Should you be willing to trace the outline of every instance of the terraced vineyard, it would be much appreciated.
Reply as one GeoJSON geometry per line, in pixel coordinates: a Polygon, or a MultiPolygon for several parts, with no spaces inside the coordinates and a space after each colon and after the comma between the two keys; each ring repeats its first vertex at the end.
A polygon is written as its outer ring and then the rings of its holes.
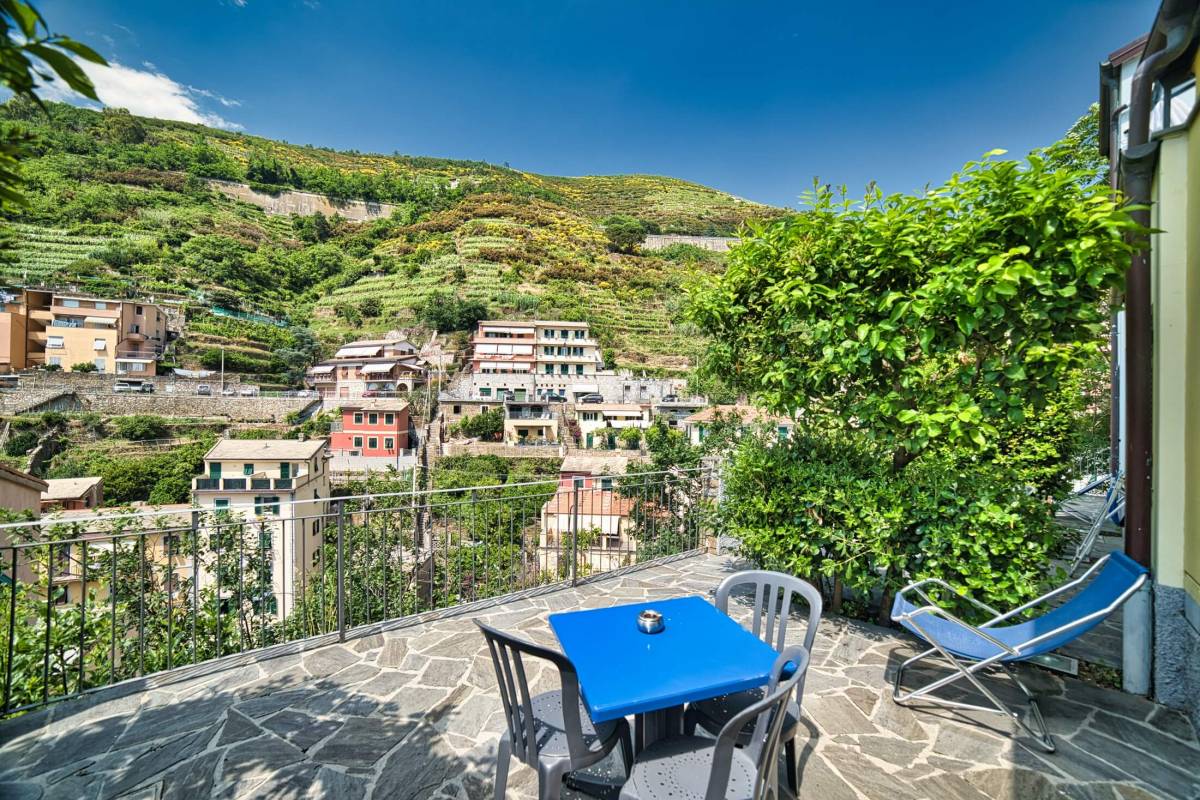
{"type": "Polygon", "coordinates": [[[36,192],[6,220],[15,230],[14,262],[0,265],[0,281],[18,285],[77,286],[79,290],[117,297],[165,295],[185,302],[190,327],[173,350],[180,366],[211,368],[224,348],[227,368],[290,383],[303,371],[303,362],[348,340],[418,325],[417,311],[432,294],[447,292],[485,305],[489,316],[563,318],[590,321],[608,357],[620,365],[668,371],[685,370],[704,342],[681,321],[686,284],[694,273],[721,269],[721,261],[677,253],[611,254],[603,220],[614,214],[630,215],[670,233],[732,233],[743,221],[780,212],[686,180],[646,175],[565,177],[544,176],[478,162],[339,152],[161,120],[137,119],[138,138],[117,140],[98,112],[52,103],[47,112],[0,103],[0,122],[26,128],[41,141],[39,155],[22,166],[36,192]],[[357,224],[334,218],[276,216],[210,189],[208,178],[314,191],[388,202],[397,207],[393,216],[357,224]],[[259,311],[289,323],[286,328],[219,321],[201,310],[213,307],[259,311]],[[83,137],[95,147],[80,151],[83,137]]]}

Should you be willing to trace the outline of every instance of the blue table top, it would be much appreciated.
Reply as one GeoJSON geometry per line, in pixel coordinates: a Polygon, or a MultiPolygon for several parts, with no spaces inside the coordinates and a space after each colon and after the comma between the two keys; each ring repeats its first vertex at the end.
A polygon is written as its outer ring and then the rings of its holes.
{"type": "Polygon", "coordinates": [[[566,656],[575,664],[588,711],[595,722],[610,721],[627,715],[659,710],[767,684],[777,652],[698,595],[680,598],[599,609],[551,614],[549,620],[566,656]],[[635,625],[639,612],[650,607],[662,613],[666,628],[658,634],[643,634],[635,625]]]}

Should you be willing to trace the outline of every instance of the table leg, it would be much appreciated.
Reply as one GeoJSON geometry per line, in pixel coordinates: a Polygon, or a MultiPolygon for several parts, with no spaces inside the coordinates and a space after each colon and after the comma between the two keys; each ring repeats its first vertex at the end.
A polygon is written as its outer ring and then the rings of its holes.
{"type": "MultiPolygon", "coordinates": [[[[616,756],[611,755],[593,766],[567,774],[565,782],[568,787],[605,800],[616,800],[625,779],[623,773],[615,769],[614,758],[619,761],[621,757],[619,753],[620,748],[615,748],[616,756]]],[[[635,715],[633,736],[634,753],[638,754],[647,747],[663,739],[683,734],[684,706],[669,708],[635,715]]]]}

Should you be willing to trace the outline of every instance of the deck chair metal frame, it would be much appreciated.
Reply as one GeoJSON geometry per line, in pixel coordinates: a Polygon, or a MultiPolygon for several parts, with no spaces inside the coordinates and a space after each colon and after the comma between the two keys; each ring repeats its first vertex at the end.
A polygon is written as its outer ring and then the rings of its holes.
{"type": "Polygon", "coordinates": [[[1125,508],[1125,488],[1124,473],[1114,476],[1108,476],[1099,483],[1107,488],[1100,509],[1088,520],[1089,528],[1083,535],[1074,552],[1068,574],[1073,576],[1090,555],[1104,528],[1105,523],[1111,519],[1123,517],[1125,508]]]}
{"type": "MultiPolygon", "coordinates": [[[[1054,752],[1056,747],[1043,719],[1034,695],[1015,673],[1014,665],[1057,648],[1092,628],[1118,608],[1143,586],[1149,576],[1148,571],[1120,552],[1113,552],[1100,559],[1078,578],[1016,608],[1003,613],[984,603],[961,593],[943,579],[929,578],[910,583],[897,593],[891,619],[917,634],[932,646],[903,662],[897,669],[893,681],[893,700],[901,706],[917,700],[946,707],[997,713],[1009,716],[1047,752],[1054,752]],[[1026,612],[1083,584],[1110,564],[1126,572],[1132,579],[1126,587],[1102,607],[1021,642],[1003,641],[999,638],[1001,624],[1018,618],[1026,612]],[[993,668],[1001,670],[1015,683],[1027,700],[1033,724],[1029,724],[1020,712],[1010,707],[980,680],[981,674],[993,668]],[[951,673],[924,686],[905,692],[901,689],[904,673],[911,666],[935,654],[940,655],[954,669],[951,673]],[[993,617],[978,626],[971,625],[935,602],[925,590],[931,586],[942,588],[993,617]],[[995,652],[989,656],[978,658],[953,650],[931,633],[932,626],[951,631],[957,628],[990,645],[995,652]],[[938,697],[932,693],[959,680],[967,680],[991,703],[991,707],[938,697]],[[909,594],[919,597],[921,605],[910,603],[909,594]],[[943,620],[951,624],[949,628],[933,620],[943,620]]],[[[1058,608],[1066,608],[1072,601],[1068,600],[1058,608]]]]}

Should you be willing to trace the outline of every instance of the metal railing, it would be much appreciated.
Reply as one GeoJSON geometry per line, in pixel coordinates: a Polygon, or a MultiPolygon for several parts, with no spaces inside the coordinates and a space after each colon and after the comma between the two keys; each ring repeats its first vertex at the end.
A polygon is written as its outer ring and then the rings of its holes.
{"type": "Polygon", "coordinates": [[[0,525],[0,717],[164,671],[300,640],[343,640],[357,629],[402,624],[412,615],[565,585],[700,549],[711,532],[711,472],[699,469],[617,476],[603,489],[599,479],[553,479],[501,485],[390,492],[281,503],[152,511],[120,510],[86,517],[68,516],[0,525]]]}

